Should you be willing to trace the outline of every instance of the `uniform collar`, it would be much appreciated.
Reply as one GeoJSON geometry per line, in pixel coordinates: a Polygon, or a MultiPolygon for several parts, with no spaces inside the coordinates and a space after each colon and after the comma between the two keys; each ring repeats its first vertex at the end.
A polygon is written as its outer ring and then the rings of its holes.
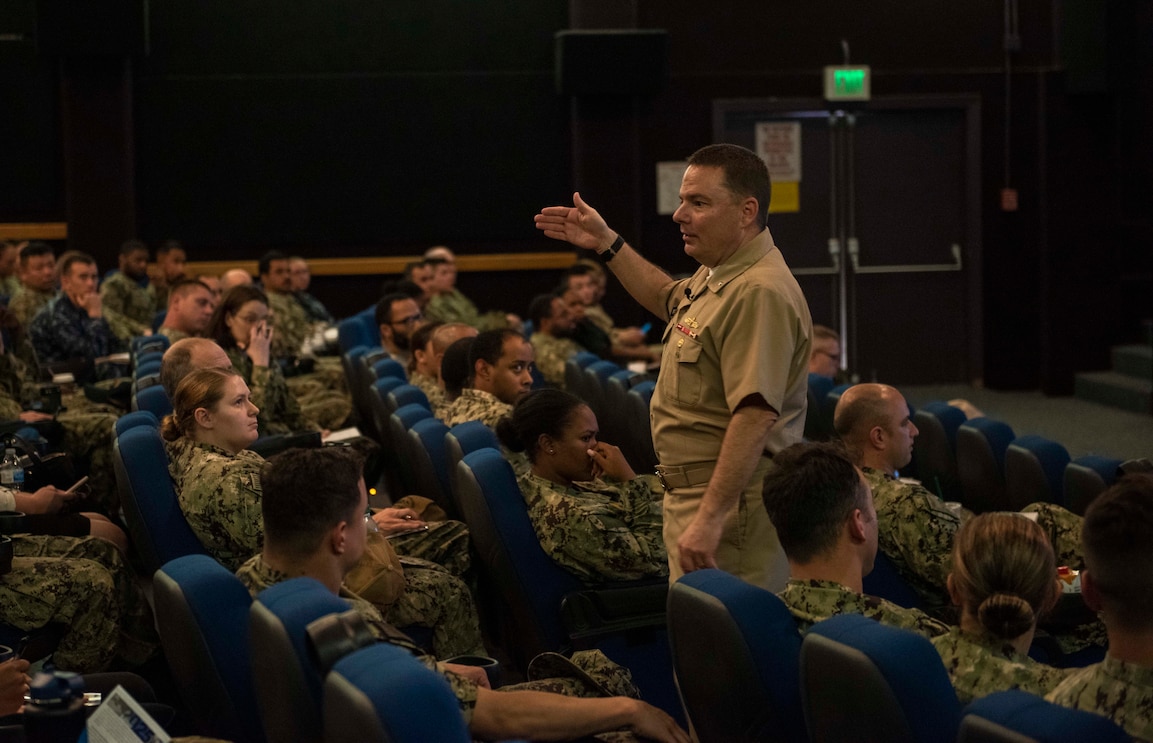
{"type": "Polygon", "coordinates": [[[743,245],[725,262],[712,268],[706,268],[703,274],[698,274],[692,281],[692,294],[694,298],[703,293],[706,288],[714,293],[720,293],[721,289],[776,248],[767,226],[751,240],[743,245]]]}

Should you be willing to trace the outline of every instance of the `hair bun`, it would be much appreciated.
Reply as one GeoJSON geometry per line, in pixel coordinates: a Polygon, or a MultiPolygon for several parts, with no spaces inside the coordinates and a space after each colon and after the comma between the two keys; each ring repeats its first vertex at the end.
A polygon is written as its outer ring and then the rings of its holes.
{"type": "Polygon", "coordinates": [[[1023,598],[1014,594],[998,592],[985,599],[978,609],[978,618],[982,626],[994,636],[1008,640],[1018,637],[1032,628],[1037,618],[1030,604],[1023,598]]]}
{"type": "Polygon", "coordinates": [[[505,416],[497,421],[494,430],[498,438],[505,447],[514,452],[524,452],[525,446],[513,421],[511,416],[505,416]]]}

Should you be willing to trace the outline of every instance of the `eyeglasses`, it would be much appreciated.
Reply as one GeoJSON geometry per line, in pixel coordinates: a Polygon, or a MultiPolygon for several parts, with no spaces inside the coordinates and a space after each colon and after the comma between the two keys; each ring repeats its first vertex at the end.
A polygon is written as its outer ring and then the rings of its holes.
{"type": "Polygon", "coordinates": [[[411,326],[425,319],[422,313],[417,313],[415,314],[397,321],[394,321],[389,324],[396,325],[411,326]]]}

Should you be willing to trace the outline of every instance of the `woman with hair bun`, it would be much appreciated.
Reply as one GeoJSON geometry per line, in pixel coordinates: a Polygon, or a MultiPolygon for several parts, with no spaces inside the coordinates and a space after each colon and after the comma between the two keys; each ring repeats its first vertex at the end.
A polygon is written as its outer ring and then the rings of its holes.
{"type": "Polygon", "coordinates": [[[234,571],[248,558],[260,551],[263,539],[260,472],[264,459],[259,455],[245,449],[258,438],[257,408],[251,401],[248,385],[238,373],[230,369],[209,368],[192,371],[180,381],[173,396],[173,413],[163,420],[162,431],[169,458],[169,469],[181,508],[192,530],[213,557],[234,571]]]}
{"type": "Polygon", "coordinates": [[[1039,617],[1052,609],[1061,594],[1052,547],[1043,529],[1030,519],[1015,513],[984,513],[966,522],[955,536],[952,555],[953,565],[946,583],[951,599],[960,609],[960,627],[933,640],[952,681],[959,700],[965,703],[1000,690],[1017,689],[1039,695],[1047,694],[1068,676],[1068,671],[1047,666],[1027,657],[1039,617]]]}
{"type": "Polygon", "coordinates": [[[541,546],[557,563],[588,583],[668,576],[668,562],[662,534],[661,491],[648,476],[637,477],[618,448],[597,440],[599,430],[596,416],[580,398],[561,390],[543,389],[530,393],[518,401],[511,415],[498,422],[497,433],[505,447],[515,452],[525,451],[531,467],[518,481],[541,546]]]}

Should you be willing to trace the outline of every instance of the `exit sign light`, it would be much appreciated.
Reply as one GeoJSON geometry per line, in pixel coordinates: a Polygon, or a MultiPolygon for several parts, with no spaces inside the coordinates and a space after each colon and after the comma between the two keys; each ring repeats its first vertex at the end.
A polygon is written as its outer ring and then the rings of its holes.
{"type": "Polygon", "coordinates": [[[824,71],[824,98],[829,101],[870,101],[870,93],[871,73],[869,66],[825,66],[824,71]]]}

